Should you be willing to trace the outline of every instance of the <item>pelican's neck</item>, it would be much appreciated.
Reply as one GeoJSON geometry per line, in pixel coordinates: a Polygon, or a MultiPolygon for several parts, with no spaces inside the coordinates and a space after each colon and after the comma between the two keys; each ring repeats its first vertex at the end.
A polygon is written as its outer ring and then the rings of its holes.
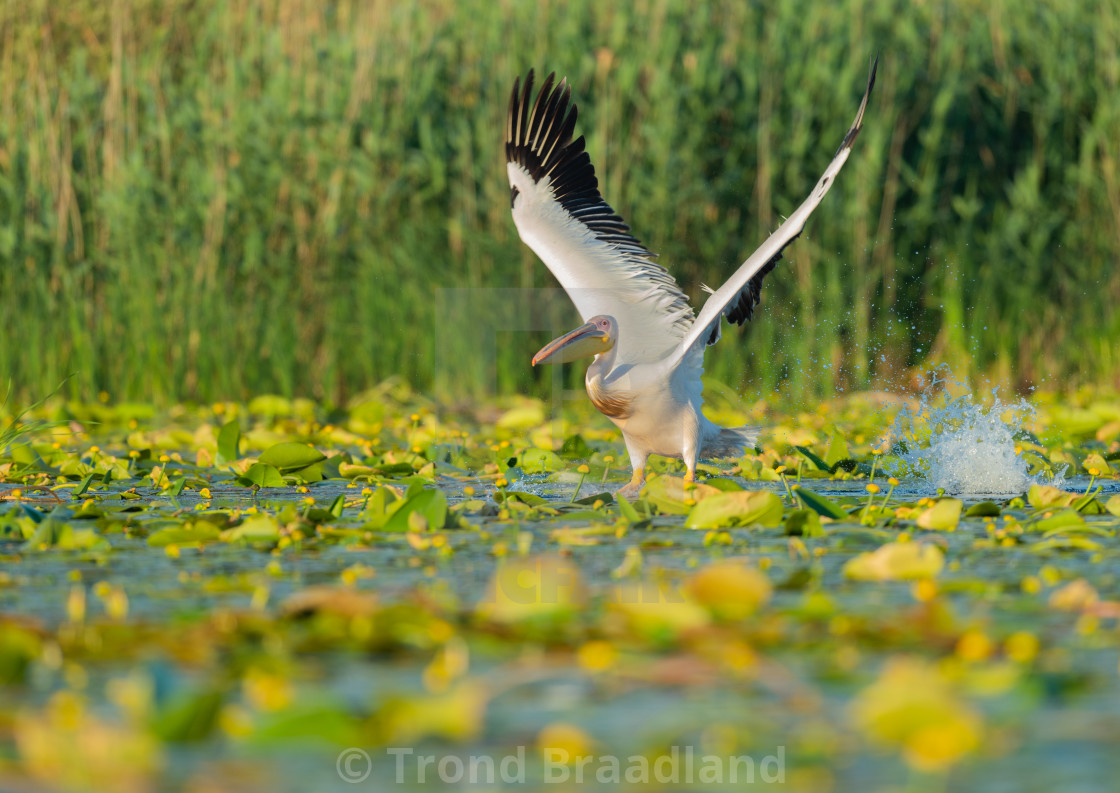
{"type": "Polygon", "coordinates": [[[594,361],[587,370],[586,380],[589,382],[597,379],[601,380],[606,378],[609,373],[614,369],[618,344],[614,344],[607,352],[597,355],[594,361]]]}

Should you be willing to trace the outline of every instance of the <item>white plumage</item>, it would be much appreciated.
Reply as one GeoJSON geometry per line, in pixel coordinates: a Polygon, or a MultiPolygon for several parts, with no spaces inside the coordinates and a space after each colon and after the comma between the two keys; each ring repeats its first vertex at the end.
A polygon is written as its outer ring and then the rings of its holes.
{"type": "Polygon", "coordinates": [[[591,401],[621,429],[635,474],[622,493],[632,495],[640,490],[647,456],[653,454],[682,458],[692,480],[698,458],[736,455],[757,439],[752,428],[721,428],[702,416],[701,375],[704,348],[719,339],[722,317],[738,325],[751,318],[764,276],[774,268],[784,248],[798,236],[844,164],[860,129],[878,65],[875,59],[858,112],[837,153],[809,196],[718,290],[712,292],[697,317],[673,277],[629,231],[628,227],[602,198],[583,137],[573,138],[577,115],[566,80],[554,86],[554,75],[549,75],[531,107],[533,72],[515,83],[510,100],[506,144],[512,215],[522,240],[541,258],[569,295],[586,324],[548,344],[534,359],[534,363],[558,363],[595,355],[585,379],[591,401]]]}

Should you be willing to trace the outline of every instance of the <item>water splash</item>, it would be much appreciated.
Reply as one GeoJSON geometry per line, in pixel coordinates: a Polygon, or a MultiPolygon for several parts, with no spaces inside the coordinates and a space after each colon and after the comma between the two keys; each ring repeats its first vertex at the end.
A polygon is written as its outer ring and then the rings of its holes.
{"type": "Polygon", "coordinates": [[[1035,409],[1023,399],[1008,404],[998,398],[998,389],[993,389],[991,405],[980,404],[968,390],[944,372],[935,372],[916,410],[905,408],[895,419],[890,433],[895,442],[885,466],[897,476],[916,476],[925,479],[932,487],[953,495],[1011,495],[1023,493],[1035,482],[1029,472],[1029,462],[1023,457],[1019,439],[1025,436],[1024,424],[1034,416],[1035,409]]]}

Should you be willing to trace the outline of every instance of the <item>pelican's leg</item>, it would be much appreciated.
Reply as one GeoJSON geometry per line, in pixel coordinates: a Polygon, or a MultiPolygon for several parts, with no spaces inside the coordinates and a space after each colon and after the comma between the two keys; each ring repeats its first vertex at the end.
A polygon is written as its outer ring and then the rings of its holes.
{"type": "Polygon", "coordinates": [[[685,482],[695,482],[696,466],[697,460],[695,454],[689,456],[686,451],[686,456],[683,458],[687,469],[684,478],[685,482]]]}
{"type": "Polygon", "coordinates": [[[648,453],[636,448],[627,439],[627,446],[633,469],[631,481],[618,491],[618,495],[630,499],[638,496],[644,484],[644,471],[648,453]]]}
{"type": "Polygon", "coordinates": [[[698,425],[690,432],[686,429],[683,440],[682,459],[686,466],[685,482],[695,482],[696,467],[699,455],[700,448],[699,439],[699,427],[698,425]]]}

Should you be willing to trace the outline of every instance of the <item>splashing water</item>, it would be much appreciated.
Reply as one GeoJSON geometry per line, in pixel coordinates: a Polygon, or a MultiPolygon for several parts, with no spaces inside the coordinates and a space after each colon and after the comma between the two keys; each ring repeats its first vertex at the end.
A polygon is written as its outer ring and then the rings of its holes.
{"type": "Polygon", "coordinates": [[[1023,493],[1034,482],[1015,436],[1024,434],[1023,424],[1034,416],[1034,408],[1021,399],[1014,403],[1004,403],[998,397],[998,389],[992,390],[992,403],[987,406],[979,404],[968,390],[951,397],[948,390],[962,390],[961,384],[944,375],[936,375],[916,410],[904,409],[895,419],[890,436],[896,440],[891,459],[885,461],[896,475],[912,475],[922,477],[933,487],[954,495],[1007,495],[1023,493]],[[940,385],[951,386],[935,397],[930,394],[940,385]]]}

